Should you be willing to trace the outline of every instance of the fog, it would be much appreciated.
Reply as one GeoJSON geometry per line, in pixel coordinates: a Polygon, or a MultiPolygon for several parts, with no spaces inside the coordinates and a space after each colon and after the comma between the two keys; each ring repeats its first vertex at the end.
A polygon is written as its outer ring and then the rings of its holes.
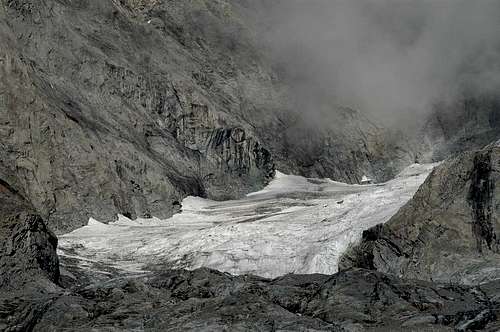
{"type": "Polygon", "coordinates": [[[434,0],[430,1],[376,0],[372,1],[352,0],[348,1],[320,0],[275,0],[259,2],[259,38],[270,55],[282,79],[292,86],[297,103],[306,111],[311,113],[327,104],[335,104],[360,109],[387,123],[410,122],[429,111],[436,102],[452,101],[465,96],[498,93],[500,85],[500,1],[434,0]]]}

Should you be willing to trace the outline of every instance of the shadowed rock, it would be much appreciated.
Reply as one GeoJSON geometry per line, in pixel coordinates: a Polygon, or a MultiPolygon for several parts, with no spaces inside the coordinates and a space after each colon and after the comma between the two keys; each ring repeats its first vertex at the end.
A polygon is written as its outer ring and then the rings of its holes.
{"type": "Polygon", "coordinates": [[[40,216],[35,213],[30,205],[14,187],[5,181],[0,179],[0,330],[15,331],[28,331],[36,322],[44,307],[53,295],[50,295],[60,291],[57,285],[59,281],[59,262],[56,252],[57,238],[48,228],[40,216]]]}
{"type": "Polygon", "coordinates": [[[127,331],[219,331],[223,330],[240,331],[274,331],[278,330],[295,331],[344,331],[375,330],[414,331],[429,329],[434,331],[473,330],[494,326],[498,303],[491,300],[493,284],[488,290],[463,286],[434,284],[426,282],[406,281],[377,272],[355,269],[331,276],[319,275],[289,275],[272,280],[248,276],[235,276],[206,269],[192,271],[168,271],[140,276],[111,278],[107,281],[72,288],[50,300],[50,305],[39,309],[34,331],[68,331],[94,330],[127,331]]]}
{"type": "Polygon", "coordinates": [[[16,190],[4,181],[0,179],[0,284],[0,288],[20,287],[26,281],[46,278],[51,281],[57,283],[59,279],[59,262],[56,254],[57,238],[47,227],[41,217],[35,214],[32,208],[16,190]]]}

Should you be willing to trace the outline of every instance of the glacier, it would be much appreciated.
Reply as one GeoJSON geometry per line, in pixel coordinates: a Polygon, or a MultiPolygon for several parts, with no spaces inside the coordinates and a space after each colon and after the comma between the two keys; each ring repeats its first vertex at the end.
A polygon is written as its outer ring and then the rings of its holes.
{"type": "Polygon", "coordinates": [[[242,199],[227,201],[214,201],[197,197],[188,197],[183,200],[181,212],[166,220],[156,218],[131,220],[119,214],[117,222],[106,224],[90,218],[88,225],[60,237],[58,253],[64,262],[70,260],[77,263],[82,269],[94,269],[94,273],[107,273],[103,266],[127,273],[140,273],[154,270],[178,268],[191,269],[206,267],[233,274],[250,274],[272,278],[290,273],[305,274],[317,273],[332,274],[337,272],[339,258],[350,245],[360,240],[363,230],[388,221],[414,194],[437,164],[414,164],[408,167],[395,178],[385,183],[364,185],[351,185],[326,179],[312,179],[277,172],[275,178],[263,190],[249,194],[242,199]]]}

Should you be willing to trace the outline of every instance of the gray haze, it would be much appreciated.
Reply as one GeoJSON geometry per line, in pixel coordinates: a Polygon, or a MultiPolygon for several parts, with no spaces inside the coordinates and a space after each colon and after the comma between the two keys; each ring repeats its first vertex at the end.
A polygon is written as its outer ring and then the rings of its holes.
{"type": "Polygon", "coordinates": [[[295,94],[302,107],[310,111],[332,103],[360,109],[390,123],[421,117],[422,112],[428,111],[435,102],[451,101],[466,95],[479,95],[497,93],[500,83],[500,1],[480,0],[476,1],[444,0],[425,1],[381,0],[371,1],[281,0],[275,1],[260,1],[259,24],[262,29],[259,39],[264,41],[283,79],[293,85],[295,94]]]}

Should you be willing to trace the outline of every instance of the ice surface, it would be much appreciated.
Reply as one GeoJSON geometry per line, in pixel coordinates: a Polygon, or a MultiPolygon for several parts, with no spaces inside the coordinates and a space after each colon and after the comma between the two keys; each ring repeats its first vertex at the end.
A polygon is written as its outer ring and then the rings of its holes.
{"type": "Polygon", "coordinates": [[[240,200],[217,202],[195,197],[188,197],[182,201],[182,212],[165,221],[156,218],[131,220],[120,215],[117,222],[106,225],[91,218],[88,225],[60,237],[59,255],[81,260],[81,267],[90,267],[89,262],[99,262],[125,271],[134,272],[160,268],[192,268],[207,267],[235,274],[249,273],[266,277],[274,277],[289,273],[318,273],[331,274],[337,272],[338,259],[350,244],[359,240],[363,230],[387,221],[411,198],[436,164],[419,165],[415,164],[406,169],[396,178],[386,183],[366,185],[349,185],[325,179],[309,179],[277,172],[275,179],[265,188],[240,200]]]}

